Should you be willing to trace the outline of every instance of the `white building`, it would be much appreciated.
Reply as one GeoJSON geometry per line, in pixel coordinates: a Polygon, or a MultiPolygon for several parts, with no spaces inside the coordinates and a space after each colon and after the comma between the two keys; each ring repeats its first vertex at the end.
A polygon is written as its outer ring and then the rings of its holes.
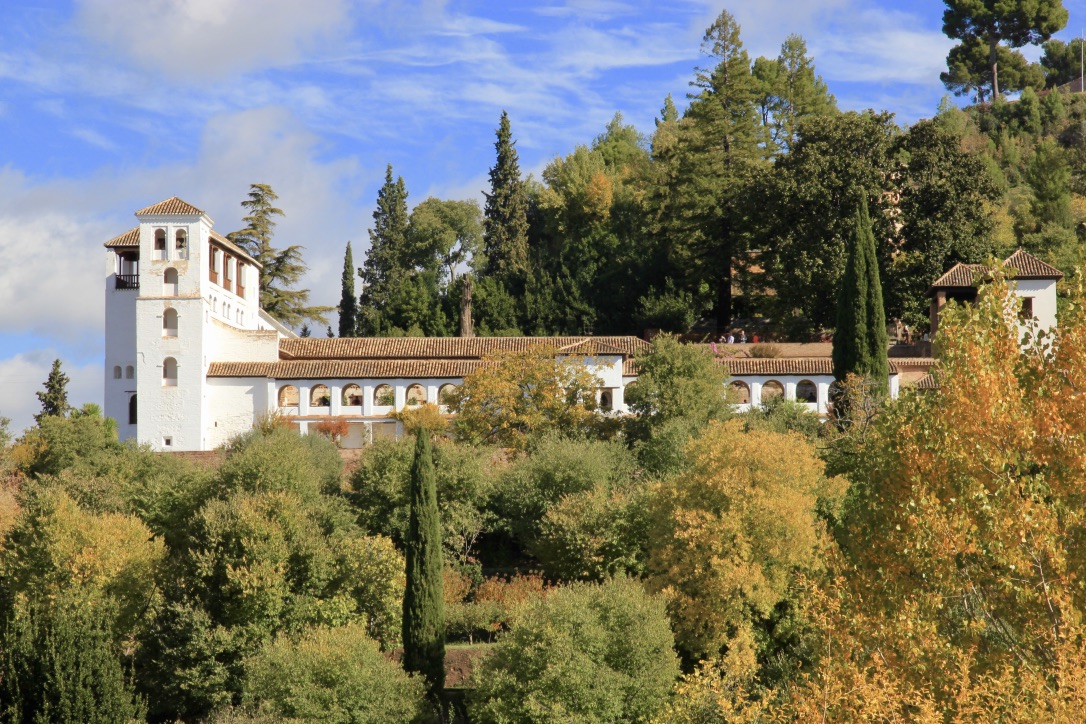
{"type": "MultiPolygon", "coordinates": [[[[544,343],[585,360],[599,380],[598,399],[601,409],[618,414],[627,412],[624,389],[638,377],[634,357],[649,345],[637,337],[475,338],[301,338],[258,308],[259,264],[242,249],[212,229],[213,221],[201,210],[175,197],[137,211],[138,226],[107,242],[105,414],[117,420],[121,440],[136,440],[159,450],[186,451],[210,450],[249,430],[265,415],[282,414],[304,433],[323,423],[345,422],[344,447],[360,447],[376,437],[399,435],[401,427],[390,415],[414,404],[431,403],[442,406],[444,396],[484,364],[483,357],[497,351],[519,351],[544,343]]],[[[820,414],[827,414],[833,374],[828,353],[820,356],[765,359],[732,357],[720,361],[727,366],[740,411],[761,404],[773,396],[799,401],[820,414]]],[[[1059,271],[1020,251],[1007,261],[1019,270],[1017,294],[1023,298],[1020,308],[1046,327],[1055,326],[1055,285],[1059,271]]],[[[973,282],[981,267],[957,265],[932,286],[932,322],[948,299],[975,299],[973,282]]],[[[899,370],[924,373],[935,362],[929,358],[891,359],[889,389],[895,398],[901,385],[899,370]]]]}

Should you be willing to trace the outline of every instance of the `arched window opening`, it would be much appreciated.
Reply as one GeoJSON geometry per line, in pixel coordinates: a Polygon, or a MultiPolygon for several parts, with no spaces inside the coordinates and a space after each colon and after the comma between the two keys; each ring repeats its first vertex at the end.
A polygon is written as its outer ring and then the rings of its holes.
{"type": "Polygon", "coordinates": [[[739,381],[735,381],[731,383],[732,394],[735,404],[750,404],[751,395],[750,388],[745,382],[739,381]]]}
{"type": "Polygon", "coordinates": [[[171,357],[166,357],[163,362],[163,386],[177,386],[178,378],[177,360],[171,357]]]}
{"type": "Polygon", "coordinates": [[[782,398],[784,395],[784,388],[782,384],[775,380],[770,380],[762,386],[761,398],[763,403],[767,402],[775,398],[782,398]]]}
{"type": "Polygon", "coordinates": [[[374,406],[391,406],[395,404],[395,394],[393,388],[386,384],[382,384],[375,389],[374,396],[374,406]]]}
{"type": "Polygon", "coordinates": [[[121,366],[118,365],[113,368],[113,379],[121,379],[122,375],[122,371],[121,366]]]}
{"type": "Polygon", "coordinates": [[[330,394],[329,389],[326,385],[318,384],[311,389],[310,407],[328,407],[330,404],[330,394]]]}
{"type": "Polygon", "coordinates": [[[362,389],[356,384],[350,384],[343,388],[342,395],[342,404],[346,406],[362,406],[363,402],[362,389]]]}
{"type": "Polygon", "coordinates": [[[175,234],[175,240],[176,258],[183,259],[187,258],[187,231],[183,229],[178,229],[175,234]]]}
{"type": "Polygon", "coordinates": [[[134,393],[129,400],[128,411],[128,424],[133,425],[137,424],[137,397],[134,393]]]}
{"type": "Polygon", "coordinates": [[[163,337],[176,337],[178,334],[178,314],[175,309],[169,308],[164,311],[163,318],[163,337]]]}
{"type": "Polygon", "coordinates": [[[155,229],[154,236],[153,259],[160,260],[166,259],[166,231],[163,229],[155,229]]]}
{"type": "Polygon", "coordinates": [[[164,286],[164,295],[169,296],[177,296],[178,292],[178,271],[174,268],[170,268],[165,270],[163,278],[164,286]]]}
{"type": "Polygon", "coordinates": [[[278,405],[280,408],[287,407],[297,407],[299,404],[299,392],[298,388],[292,385],[287,385],[280,388],[278,394],[278,405]]]}
{"type": "Polygon", "coordinates": [[[134,368],[132,365],[128,365],[125,370],[125,379],[134,379],[134,368]]]}
{"type": "Polygon", "coordinates": [[[438,394],[439,405],[448,406],[453,404],[453,397],[459,388],[455,385],[451,384],[445,384],[440,387],[438,394]]]}
{"type": "Polygon", "coordinates": [[[406,392],[406,404],[413,406],[424,404],[426,401],[426,390],[421,384],[414,384],[409,386],[406,392]]]}
{"type": "Polygon", "coordinates": [[[613,409],[613,396],[611,390],[604,390],[600,392],[599,404],[600,410],[609,411],[613,409]]]}
{"type": "Polygon", "coordinates": [[[811,380],[804,380],[797,384],[796,391],[796,400],[800,402],[813,403],[817,403],[817,387],[811,380]]]}

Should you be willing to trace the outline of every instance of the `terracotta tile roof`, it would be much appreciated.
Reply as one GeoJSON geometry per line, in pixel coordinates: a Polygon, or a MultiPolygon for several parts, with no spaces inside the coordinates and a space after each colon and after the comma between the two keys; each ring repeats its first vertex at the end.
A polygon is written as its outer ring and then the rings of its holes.
{"type": "Polygon", "coordinates": [[[1060,270],[1046,263],[1029,253],[1019,249],[1004,261],[1007,265],[1014,268],[1017,272],[1014,278],[1019,279],[1062,279],[1064,275],[1060,270]]]}
{"type": "Polygon", "coordinates": [[[939,386],[933,375],[929,374],[915,382],[914,389],[925,390],[932,390],[939,389],[939,386]]]}
{"type": "Polygon", "coordinates": [[[978,264],[967,264],[957,263],[952,267],[931,285],[931,289],[950,287],[969,287],[973,286],[974,282],[983,271],[987,269],[986,265],[978,264]]]}
{"type": "MultiPolygon", "coordinates": [[[[1019,249],[1004,261],[1007,266],[1013,268],[1016,273],[1010,278],[1017,279],[1062,279],[1064,275],[1060,270],[1042,261],[1035,256],[1023,250],[1019,249]]],[[[929,295],[932,290],[940,288],[973,286],[983,272],[987,269],[986,265],[980,264],[967,264],[957,263],[929,287],[929,295]]]]}
{"type": "Polygon", "coordinates": [[[477,360],[494,351],[523,351],[536,346],[546,344],[561,349],[592,342],[600,352],[631,356],[650,347],[647,342],[635,337],[545,337],[397,338],[302,338],[280,340],[280,358],[284,360],[371,360],[390,359],[394,360],[457,359],[477,360]]]}
{"type": "MultiPolygon", "coordinates": [[[[753,375],[833,375],[833,359],[824,357],[816,358],[733,358],[720,360],[732,376],[753,375]]],[[[889,364],[890,373],[895,374],[899,371],[892,360],[889,364]]]]}
{"type": "Polygon", "coordinates": [[[630,377],[637,376],[638,372],[636,360],[632,358],[627,358],[623,360],[623,377],[630,377]]]}
{"type": "Polygon", "coordinates": [[[247,260],[258,268],[262,268],[262,265],[252,258],[249,253],[226,237],[212,230],[210,233],[210,237],[225,248],[247,260]]]}
{"type": "Polygon", "coordinates": [[[104,243],[105,248],[117,248],[138,247],[139,243],[139,228],[138,226],[104,243]]]}
{"type": "Polygon", "coordinates": [[[286,361],[274,363],[226,362],[211,363],[207,377],[266,377],[276,379],[305,379],[312,378],[335,379],[395,379],[462,378],[480,368],[484,363],[478,360],[367,360],[345,361],[322,360],[302,361],[286,361]]]}
{"type": "Polygon", "coordinates": [[[905,367],[921,367],[930,368],[936,366],[937,360],[931,357],[893,357],[889,361],[898,368],[905,367]]]}
{"type": "Polygon", "coordinates": [[[186,202],[175,196],[139,210],[135,212],[135,216],[154,215],[204,215],[203,211],[186,202]]]}

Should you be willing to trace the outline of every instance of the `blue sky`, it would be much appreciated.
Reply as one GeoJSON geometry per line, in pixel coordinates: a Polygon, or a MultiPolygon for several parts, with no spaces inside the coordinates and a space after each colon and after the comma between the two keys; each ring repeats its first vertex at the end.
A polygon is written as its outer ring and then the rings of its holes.
{"type": "MultiPolygon", "coordinates": [[[[105,258],[101,243],[134,225],[133,210],[175,194],[207,211],[224,234],[240,226],[241,202],[251,181],[272,184],[287,215],[278,228],[278,242],[304,244],[313,302],[337,303],[343,248],[352,239],[358,263],[386,162],[405,178],[413,204],[428,197],[479,198],[493,157],[493,132],[502,109],[509,111],[524,170],[537,175],[551,159],[593,139],[616,112],[647,133],[669,92],[682,105],[705,28],[725,6],[738,18],[750,56],[775,56],[788,33],[803,34],[819,71],[844,109],[887,108],[904,124],[932,114],[945,92],[937,78],[951,43],[940,33],[942,2],[894,0],[555,0],[524,2],[431,0],[6,0],[0,4],[0,336],[0,414],[12,418],[15,431],[28,425],[51,360],[60,356],[70,377],[72,402],[101,401],[105,258]]],[[[1086,0],[1064,1],[1072,20],[1059,37],[1070,39],[1086,21],[1086,0]]]]}

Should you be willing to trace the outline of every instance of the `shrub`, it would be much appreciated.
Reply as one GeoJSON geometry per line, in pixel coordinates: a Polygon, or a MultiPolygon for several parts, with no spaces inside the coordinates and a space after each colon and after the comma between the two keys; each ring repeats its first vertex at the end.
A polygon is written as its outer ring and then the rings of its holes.
{"type": "Polygon", "coordinates": [[[666,703],[679,669],[663,601],[646,594],[638,582],[628,579],[614,579],[601,584],[576,584],[554,590],[549,596],[531,602],[496,645],[494,652],[482,661],[474,676],[476,688],[470,696],[469,710],[475,722],[534,722],[575,721],[580,722],[649,721],[666,703]]]}
{"type": "Polygon", "coordinates": [[[539,574],[517,574],[505,577],[495,577],[484,579],[473,591],[471,579],[463,573],[446,568],[445,578],[446,630],[448,637],[474,642],[476,636],[484,636],[490,641],[494,635],[509,628],[528,602],[543,597],[548,590],[539,574]]]}
{"type": "Polygon", "coordinates": [[[301,435],[296,431],[279,428],[266,435],[254,430],[232,440],[227,447],[227,458],[219,470],[220,485],[226,491],[272,492],[279,491],[291,491],[309,500],[322,493],[335,493],[339,492],[342,460],[335,445],[325,437],[318,435],[301,435]]]}
{"type": "Polygon", "coordinates": [[[349,433],[349,427],[347,421],[342,418],[337,417],[319,421],[314,427],[314,431],[318,434],[330,439],[338,448],[342,439],[349,433]]]}
{"type": "Polygon", "coordinates": [[[407,676],[399,666],[382,655],[376,642],[368,638],[363,626],[349,625],[332,629],[317,628],[307,630],[295,639],[280,637],[267,644],[245,663],[249,681],[245,699],[258,713],[279,720],[313,720],[331,724],[365,722],[410,722],[425,711],[422,679],[407,676]]]}
{"type": "Polygon", "coordinates": [[[750,349],[750,355],[754,358],[777,358],[781,356],[782,350],[778,345],[770,343],[759,343],[753,345],[750,349]]]}

